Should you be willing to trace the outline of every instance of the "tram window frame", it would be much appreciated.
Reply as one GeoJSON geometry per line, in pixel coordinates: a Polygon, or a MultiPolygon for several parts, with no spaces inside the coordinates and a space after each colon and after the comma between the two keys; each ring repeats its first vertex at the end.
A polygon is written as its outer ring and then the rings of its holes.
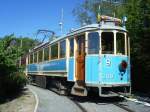
{"type": "Polygon", "coordinates": [[[100,49],[100,37],[98,32],[90,32],[90,33],[88,33],[88,54],[99,54],[99,49],[100,49]],[[97,35],[95,36],[95,34],[97,35]],[[93,35],[94,34],[94,35],[93,35]],[[95,38],[96,37],[96,38],[95,38]]]}
{"type": "Polygon", "coordinates": [[[65,58],[66,56],[66,40],[62,40],[59,44],[59,58],[65,58]]]}
{"type": "Polygon", "coordinates": [[[30,56],[30,64],[34,63],[33,62],[33,53],[31,53],[30,56]]]}
{"type": "Polygon", "coordinates": [[[116,35],[116,54],[119,55],[125,55],[126,53],[125,40],[125,34],[121,32],[117,32],[116,35]],[[122,36],[119,36],[120,35],[122,36]],[[119,47],[118,48],[118,46],[119,46],[119,47]]]}
{"type": "Polygon", "coordinates": [[[58,55],[59,57],[58,52],[58,47],[59,47],[58,43],[54,43],[56,44],[51,45],[51,60],[58,59],[58,55]],[[57,55],[55,57],[55,52],[57,55]],[[55,47],[56,45],[56,49],[55,47]],[[54,50],[55,49],[57,50],[54,50]]]}
{"type": "Polygon", "coordinates": [[[37,57],[38,53],[36,52],[34,52],[34,63],[37,63],[37,59],[38,55],[37,57]]]}
{"type": "Polygon", "coordinates": [[[72,39],[69,39],[69,56],[72,57],[74,56],[74,38],[70,38],[72,39]]]}
{"type": "Polygon", "coordinates": [[[130,39],[128,35],[129,34],[126,34],[127,46],[127,55],[130,56],[130,39]]]}
{"type": "Polygon", "coordinates": [[[44,48],[44,61],[48,61],[49,59],[49,46],[48,46],[44,48]]]}
{"type": "Polygon", "coordinates": [[[30,64],[30,53],[28,56],[28,64],[30,64]]]}
{"type": "Polygon", "coordinates": [[[38,52],[38,61],[39,63],[43,61],[43,49],[40,49],[38,52]]]}
{"type": "MultiPolygon", "coordinates": [[[[86,44],[85,41],[85,34],[81,34],[83,35],[78,35],[76,40],[77,44],[77,52],[76,50],[77,54],[77,55],[81,55],[83,54],[81,53],[86,53],[85,44],[86,44]]],[[[86,54],[84,54],[84,55],[85,55],[86,54]]]]}
{"type": "Polygon", "coordinates": [[[115,50],[114,49],[115,46],[114,46],[114,41],[115,39],[114,39],[114,32],[112,32],[110,31],[110,32],[105,31],[101,33],[101,48],[103,49],[101,50],[102,54],[114,54],[115,53],[115,50]],[[108,39],[108,38],[105,37],[110,37],[110,36],[107,36],[108,34],[111,34],[111,38],[108,39]],[[103,36],[104,33],[106,33],[107,35],[103,36]],[[105,39],[105,43],[104,43],[104,39],[105,39]],[[110,39],[112,39],[111,41],[110,39]],[[104,50],[105,48],[106,50],[104,50]],[[107,45],[106,45],[107,42],[107,45]],[[103,38],[105,38],[103,39],[103,38]],[[108,45],[110,45],[108,46],[108,45]],[[111,43],[110,42],[111,42],[111,43]],[[105,45],[104,45],[105,44],[105,45]]]}

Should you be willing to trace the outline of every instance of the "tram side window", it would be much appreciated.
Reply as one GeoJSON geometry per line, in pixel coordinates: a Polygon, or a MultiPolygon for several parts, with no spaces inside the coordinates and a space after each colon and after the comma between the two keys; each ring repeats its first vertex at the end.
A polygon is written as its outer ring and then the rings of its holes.
{"type": "Polygon", "coordinates": [[[42,62],[43,60],[43,49],[41,49],[40,51],[39,49],[38,56],[38,62],[42,62]]]}
{"type": "Polygon", "coordinates": [[[66,54],[66,41],[65,40],[61,42],[60,43],[60,58],[64,58],[66,54]]]}
{"type": "Polygon", "coordinates": [[[93,33],[89,33],[88,36],[88,54],[98,54],[99,52],[99,33],[97,32],[91,32],[93,33]]]}
{"type": "Polygon", "coordinates": [[[49,47],[45,47],[47,48],[44,48],[44,61],[50,60],[49,59],[49,47]]]}
{"type": "Polygon", "coordinates": [[[129,38],[127,34],[127,55],[129,55],[129,48],[130,50],[129,46],[130,48],[129,42],[129,38]]]}
{"type": "Polygon", "coordinates": [[[113,32],[102,32],[101,37],[102,43],[101,41],[102,45],[102,54],[114,54],[114,37],[113,32]]]}
{"type": "Polygon", "coordinates": [[[70,41],[70,57],[74,56],[74,38],[71,38],[70,41]]]}
{"type": "Polygon", "coordinates": [[[117,54],[122,55],[126,54],[125,53],[125,35],[122,33],[117,33],[116,36],[116,46],[117,54]]]}
{"type": "Polygon", "coordinates": [[[37,52],[35,52],[34,55],[34,63],[37,63],[37,52]]]}
{"type": "Polygon", "coordinates": [[[30,54],[30,64],[34,63],[33,62],[33,54],[30,54]]]}
{"type": "Polygon", "coordinates": [[[30,55],[28,55],[28,64],[30,64],[30,55]]]}
{"type": "Polygon", "coordinates": [[[51,46],[51,59],[57,59],[58,57],[58,43],[51,46]]]}

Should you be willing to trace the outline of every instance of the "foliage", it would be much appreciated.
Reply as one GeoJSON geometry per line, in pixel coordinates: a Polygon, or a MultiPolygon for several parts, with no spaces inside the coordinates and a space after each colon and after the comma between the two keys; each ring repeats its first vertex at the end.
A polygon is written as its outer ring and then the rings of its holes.
{"type": "Polygon", "coordinates": [[[114,0],[85,0],[82,4],[78,4],[78,6],[77,7],[73,9],[73,13],[75,17],[76,16],[77,17],[77,21],[82,25],[85,23],[88,24],[92,24],[90,23],[96,22],[96,19],[99,12],[102,15],[115,16],[119,16],[119,17],[123,16],[121,12],[123,12],[122,8],[124,5],[122,4],[124,4],[126,0],[118,0],[118,2],[117,2],[114,0]]]}
{"type": "Polygon", "coordinates": [[[5,36],[4,38],[0,39],[0,91],[0,96],[4,96],[8,95],[8,96],[17,92],[23,88],[26,83],[27,80],[25,75],[24,73],[19,71],[19,68],[17,68],[16,63],[19,57],[26,53],[29,48],[32,47],[33,41],[32,39],[27,38],[16,38],[13,34],[11,35],[5,36]],[[22,39],[22,45],[26,45],[24,46],[20,46],[20,40],[22,39]],[[30,42],[30,46],[29,44],[30,42]]]}
{"type": "Polygon", "coordinates": [[[39,43],[39,42],[30,38],[26,37],[20,37],[18,38],[17,39],[17,46],[20,46],[22,50],[23,54],[24,54],[28,53],[29,49],[33,48],[35,45],[39,43]]]}
{"type": "Polygon", "coordinates": [[[129,34],[131,38],[131,53],[132,69],[132,74],[133,86],[135,89],[139,89],[143,91],[149,89],[148,84],[149,86],[150,74],[150,55],[149,51],[150,45],[150,35],[149,37],[150,31],[150,1],[148,0],[128,0],[128,2],[125,8],[125,11],[128,17],[127,28],[129,32],[129,34]]]}
{"type": "Polygon", "coordinates": [[[4,78],[3,76],[3,80],[2,83],[3,81],[2,86],[3,94],[0,95],[4,96],[8,97],[12,95],[20,92],[22,88],[26,85],[27,79],[24,73],[22,72],[14,72],[10,74],[5,76],[4,78]]]}

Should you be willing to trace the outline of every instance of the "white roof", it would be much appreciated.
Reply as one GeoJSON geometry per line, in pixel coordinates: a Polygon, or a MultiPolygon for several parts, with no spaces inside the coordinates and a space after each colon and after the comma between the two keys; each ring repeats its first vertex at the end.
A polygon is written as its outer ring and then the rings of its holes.
{"type": "Polygon", "coordinates": [[[124,32],[128,31],[124,28],[120,26],[116,26],[115,23],[109,22],[103,22],[103,21],[99,24],[93,24],[84,26],[79,28],[72,31],[67,34],[55,39],[56,40],[51,41],[51,42],[43,43],[35,47],[34,49],[38,49],[36,48],[43,46],[44,44],[48,45],[47,44],[52,44],[58,41],[59,40],[61,40],[70,36],[72,36],[83,32],[96,30],[100,29],[98,30],[114,30],[112,29],[117,30],[126,31],[124,32]]]}

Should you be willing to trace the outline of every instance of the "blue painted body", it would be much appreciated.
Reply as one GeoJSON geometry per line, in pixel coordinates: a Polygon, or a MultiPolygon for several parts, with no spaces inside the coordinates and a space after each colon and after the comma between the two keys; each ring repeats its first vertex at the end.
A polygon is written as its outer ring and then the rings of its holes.
{"type": "MultiPolygon", "coordinates": [[[[123,56],[107,55],[100,55],[102,56],[96,55],[87,55],[85,59],[85,81],[86,83],[95,84],[125,84],[130,82],[130,65],[129,60],[127,56],[123,56]],[[120,64],[124,59],[127,63],[128,61],[128,66],[124,73],[119,70],[119,66],[120,64]]],[[[66,59],[55,60],[46,62],[44,62],[37,64],[29,64],[28,67],[28,72],[36,72],[41,71],[45,72],[54,71],[66,71],[67,73],[67,80],[70,81],[75,81],[74,77],[75,73],[75,66],[74,57],[68,59],[68,71],[67,68],[67,64],[66,59]]]]}
{"type": "Polygon", "coordinates": [[[75,72],[74,67],[74,58],[72,57],[73,58],[69,58],[69,62],[68,71],[68,81],[74,81],[74,76],[75,72]]]}
{"type": "Polygon", "coordinates": [[[66,71],[66,59],[59,59],[61,60],[56,60],[45,62],[40,63],[36,64],[29,64],[28,67],[28,72],[33,72],[44,71],[48,72],[49,71],[66,71]]]}
{"type": "Polygon", "coordinates": [[[95,56],[86,56],[85,63],[85,75],[86,73],[85,78],[85,82],[88,83],[99,83],[99,56],[97,55],[95,56]]]}
{"type": "Polygon", "coordinates": [[[129,83],[130,79],[130,68],[129,64],[130,66],[129,60],[127,56],[120,56],[108,55],[104,55],[100,56],[96,55],[94,56],[87,56],[86,59],[86,73],[85,77],[86,77],[85,81],[86,83],[103,84],[124,84],[129,83]],[[124,59],[127,63],[128,61],[128,66],[126,70],[124,71],[126,72],[123,72],[119,70],[119,66],[120,64],[124,59]]]}

